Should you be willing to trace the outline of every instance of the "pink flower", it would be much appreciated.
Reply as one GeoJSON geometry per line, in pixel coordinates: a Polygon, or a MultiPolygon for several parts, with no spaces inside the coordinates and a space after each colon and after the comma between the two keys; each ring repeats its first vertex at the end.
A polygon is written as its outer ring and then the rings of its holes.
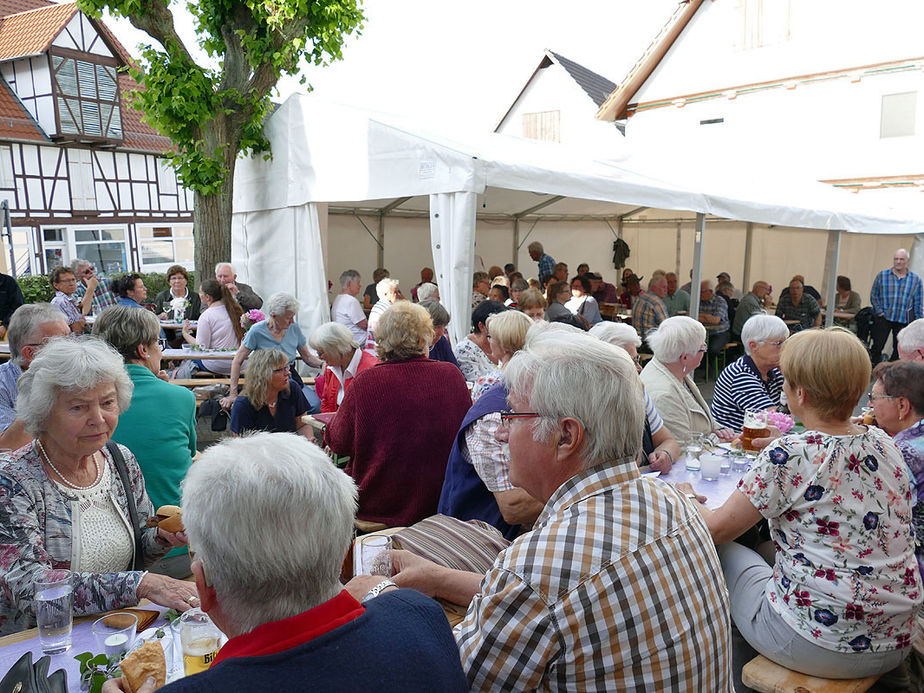
{"type": "Polygon", "coordinates": [[[785,434],[791,430],[794,425],[794,418],[784,413],[776,412],[769,412],[767,416],[768,423],[774,426],[780,430],[781,434],[785,434]]]}

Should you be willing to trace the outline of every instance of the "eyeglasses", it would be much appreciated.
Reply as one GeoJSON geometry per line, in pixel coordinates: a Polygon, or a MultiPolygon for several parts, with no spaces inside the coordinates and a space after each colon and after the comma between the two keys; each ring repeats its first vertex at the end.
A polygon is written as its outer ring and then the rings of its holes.
{"type": "Polygon", "coordinates": [[[785,340],[763,340],[761,343],[776,347],[781,347],[785,340]]]}
{"type": "Polygon", "coordinates": [[[703,344],[697,351],[696,353],[705,353],[709,350],[706,344],[703,344]]]}
{"type": "Polygon", "coordinates": [[[869,391],[868,396],[870,402],[881,399],[895,399],[900,396],[893,396],[885,394],[877,394],[869,391]]]}
{"type": "Polygon", "coordinates": [[[508,425],[513,420],[531,418],[539,418],[544,415],[534,412],[514,412],[510,410],[500,411],[501,424],[508,425]]]}

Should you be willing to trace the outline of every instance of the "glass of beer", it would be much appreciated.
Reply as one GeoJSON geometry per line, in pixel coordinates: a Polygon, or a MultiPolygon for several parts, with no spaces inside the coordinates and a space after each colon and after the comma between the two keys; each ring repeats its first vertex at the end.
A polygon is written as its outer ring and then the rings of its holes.
{"type": "Polygon", "coordinates": [[[196,608],[184,612],[180,619],[180,635],[183,655],[185,675],[188,676],[199,673],[208,669],[220,649],[222,634],[220,630],[216,627],[207,614],[200,609],[196,608]]]}
{"type": "Polygon", "coordinates": [[[767,412],[764,410],[746,410],[742,430],[740,441],[743,449],[749,451],[757,451],[753,444],[753,440],[759,438],[763,438],[770,435],[770,431],[767,425],[767,412]]]}

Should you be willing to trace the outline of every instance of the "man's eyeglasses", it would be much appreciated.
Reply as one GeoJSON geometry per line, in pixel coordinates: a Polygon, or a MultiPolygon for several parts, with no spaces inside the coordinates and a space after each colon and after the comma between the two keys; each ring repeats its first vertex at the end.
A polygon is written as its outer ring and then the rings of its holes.
{"type": "Polygon", "coordinates": [[[881,399],[895,399],[899,396],[893,396],[885,394],[877,394],[869,391],[868,396],[870,402],[881,399]]]}
{"type": "Polygon", "coordinates": [[[515,412],[510,410],[500,411],[501,423],[508,426],[510,422],[517,419],[536,418],[542,417],[544,415],[534,412],[515,412]]]}
{"type": "Polygon", "coordinates": [[[785,340],[763,340],[762,343],[776,347],[781,347],[785,340]]]}

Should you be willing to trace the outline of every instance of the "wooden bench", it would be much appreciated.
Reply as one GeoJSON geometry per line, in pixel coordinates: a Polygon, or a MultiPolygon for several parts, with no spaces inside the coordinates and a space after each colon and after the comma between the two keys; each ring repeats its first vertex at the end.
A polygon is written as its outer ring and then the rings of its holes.
{"type": "Polygon", "coordinates": [[[792,671],[759,655],[744,666],[742,670],[742,683],[762,693],[863,693],[873,686],[880,677],[879,675],[858,679],[828,679],[811,676],[792,671]]]}

